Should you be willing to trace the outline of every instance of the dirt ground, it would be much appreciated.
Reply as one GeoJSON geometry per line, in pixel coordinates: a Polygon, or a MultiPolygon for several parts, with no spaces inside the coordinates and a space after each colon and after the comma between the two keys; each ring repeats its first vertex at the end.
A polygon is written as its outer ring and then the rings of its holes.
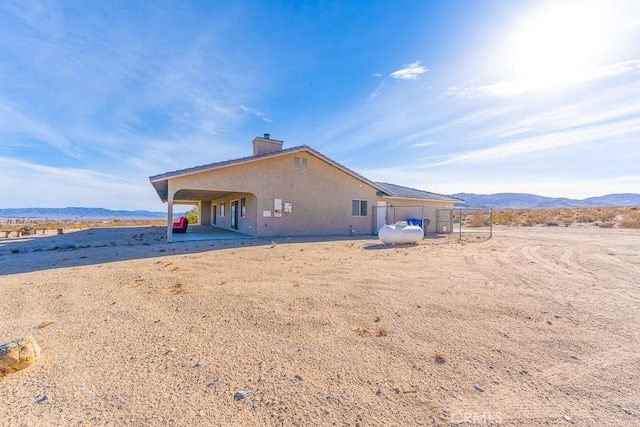
{"type": "Polygon", "coordinates": [[[275,425],[294,426],[518,425],[640,426],[640,230],[553,227],[497,228],[492,239],[457,239],[458,235],[430,236],[416,245],[385,246],[373,236],[368,238],[246,240],[163,244],[163,227],[88,230],[24,241],[0,239],[0,344],[23,335],[33,335],[42,347],[42,359],[36,366],[0,378],[0,426],[114,425],[141,426],[275,425]]]}

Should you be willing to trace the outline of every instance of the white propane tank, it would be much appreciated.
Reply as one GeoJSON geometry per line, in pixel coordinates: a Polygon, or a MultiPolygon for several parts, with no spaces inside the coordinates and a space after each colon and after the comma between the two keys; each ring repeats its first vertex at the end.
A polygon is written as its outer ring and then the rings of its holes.
{"type": "Polygon", "coordinates": [[[420,226],[416,226],[383,225],[378,232],[378,236],[381,241],[386,244],[405,244],[418,242],[424,238],[424,232],[420,226]]]}

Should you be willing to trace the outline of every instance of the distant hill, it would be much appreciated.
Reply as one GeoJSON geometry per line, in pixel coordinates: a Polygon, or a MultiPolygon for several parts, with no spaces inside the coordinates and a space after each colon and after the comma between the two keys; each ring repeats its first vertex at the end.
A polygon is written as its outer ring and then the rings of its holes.
{"type": "Polygon", "coordinates": [[[64,208],[18,208],[0,209],[0,217],[7,218],[20,218],[43,219],[61,220],[68,219],[81,219],[85,220],[114,219],[130,220],[135,219],[165,219],[167,214],[164,212],[156,212],[141,210],[127,211],[129,210],[112,210],[101,208],[73,207],[68,207],[64,208]]]}
{"type": "Polygon", "coordinates": [[[451,195],[460,198],[467,202],[456,206],[461,207],[487,208],[502,209],[529,208],[547,208],[562,207],[567,208],[621,206],[640,206],[640,194],[629,193],[619,194],[612,194],[579,200],[566,198],[555,198],[523,193],[501,193],[485,195],[483,194],[461,193],[451,195]]]}

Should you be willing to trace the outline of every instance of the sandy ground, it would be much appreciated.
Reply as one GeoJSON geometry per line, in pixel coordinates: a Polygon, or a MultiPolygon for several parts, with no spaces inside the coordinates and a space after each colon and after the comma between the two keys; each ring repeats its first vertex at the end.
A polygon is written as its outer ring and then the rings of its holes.
{"type": "Polygon", "coordinates": [[[0,343],[25,335],[33,335],[42,346],[42,359],[37,366],[0,378],[0,426],[114,425],[203,426],[214,425],[359,426],[388,425],[519,425],[640,426],[640,230],[534,228],[498,229],[491,240],[460,244],[454,236],[426,239],[416,245],[386,247],[373,237],[353,239],[283,239],[163,244],[163,228],[96,229],[26,240],[0,240],[0,343]]]}

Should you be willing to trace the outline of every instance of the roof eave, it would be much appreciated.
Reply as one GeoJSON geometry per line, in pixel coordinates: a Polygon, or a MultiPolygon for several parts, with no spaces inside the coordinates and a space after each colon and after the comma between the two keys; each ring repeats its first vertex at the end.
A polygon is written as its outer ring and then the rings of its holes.
{"type": "Polygon", "coordinates": [[[393,195],[381,195],[381,197],[402,200],[422,201],[443,202],[464,203],[464,200],[458,199],[453,197],[447,198],[421,198],[401,197],[393,195]]]}
{"type": "Polygon", "coordinates": [[[338,163],[312,148],[306,145],[299,146],[258,156],[252,156],[229,161],[174,171],[149,177],[150,183],[154,184],[171,179],[225,168],[258,161],[262,160],[305,151],[319,158],[359,180],[384,193],[388,193],[387,189],[368,179],[346,167],[338,163]]]}

